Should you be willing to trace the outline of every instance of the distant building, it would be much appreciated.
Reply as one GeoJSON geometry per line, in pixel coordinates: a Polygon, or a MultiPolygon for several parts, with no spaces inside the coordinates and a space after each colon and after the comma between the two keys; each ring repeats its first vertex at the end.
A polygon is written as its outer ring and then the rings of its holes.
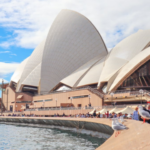
{"type": "Polygon", "coordinates": [[[84,16],[76,12],[69,10],[62,10],[57,16],[50,29],[46,39],[41,42],[35,49],[31,55],[22,62],[13,75],[10,83],[3,94],[3,100],[6,110],[15,110],[17,111],[25,108],[35,108],[46,107],[50,108],[55,107],[83,107],[90,104],[93,106],[101,106],[105,104],[111,104],[115,102],[115,104],[137,103],[141,103],[149,100],[150,80],[150,30],[141,30],[118,43],[109,53],[104,42],[100,34],[93,24],[84,16]],[[138,91],[142,88],[141,92],[138,91]]]}

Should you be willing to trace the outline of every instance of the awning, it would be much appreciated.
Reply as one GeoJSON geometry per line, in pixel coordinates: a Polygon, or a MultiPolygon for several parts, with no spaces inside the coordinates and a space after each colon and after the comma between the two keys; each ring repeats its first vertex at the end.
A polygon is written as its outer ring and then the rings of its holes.
{"type": "Polygon", "coordinates": [[[18,94],[17,99],[19,99],[23,98],[23,95],[19,95],[18,94]]]}
{"type": "Polygon", "coordinates": [[[104,114],[108,111],[109,111],[109,110],[105,108],[95,113],[99,114],[97,113],[104,114]]]}
{"type": "MultiPolygon", "coordinates": [[[[74,104],[71,103],[61,103],[61,107],[70,107],[74,104]]],[[[55,106],[54,105],[54,107],[55,107],[55,106]]]]}
{"type": "Polygon", "coordinates": [[[114,111],[114,113],[122,110],[119,110],[121,109],[114,107],[116,108],[111,109],[109,112],[109,113],[113,113],[114,111]]]}
{"type": "Polygon", "coordinates": [[[93,115],[93,114],[96,109],[93,109],[89,114],[93,115]]]}
{"type": "Polygon", "coordinates": [[[34,108],[34,105],[29,105],[29,108],[34,108]]]}
{"type": "Polygon", "coordinates": [[[128,114],[132,114],[134,111],[131,107],[127,107],[125,108],[120,111],[116,112],[117,113],[128,114]]]}
{"type": "Polygon", "coordinates": [[[26,109],[26,107],[24,106],[22,106],[21,109],[26,109]]]}

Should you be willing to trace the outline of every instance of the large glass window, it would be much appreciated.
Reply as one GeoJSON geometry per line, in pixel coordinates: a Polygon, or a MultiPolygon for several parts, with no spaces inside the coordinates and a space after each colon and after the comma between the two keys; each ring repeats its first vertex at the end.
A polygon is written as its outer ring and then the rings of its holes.
{"type": "Polygon", "coordinates": [[[38,100],[33,102],[41,102],[46,101],[44,102],[48,101],[52,101],[52,99],[48,99],[44,100],[38,100]]]}
{"type": "MultiPolygon", "coordinates": [[[[89,96],[87,95],[83,95],[79,96],[72,96],[73,99],[84,98],[89,96]]],[[[71,97],[70,97],[67,99],[71,99],[71,97]]]]}
{"type": "Polygon", "coordinates": [[[138,69],[129,77],[123,82],[119,88],[119,89],[128,88],[150,88],[150,61],[147,62],[138,69]]]}
{"type": "Polygon", "coordinates": [[[31,101],[16,101],[16,103],[31,103],[31,101]]]}

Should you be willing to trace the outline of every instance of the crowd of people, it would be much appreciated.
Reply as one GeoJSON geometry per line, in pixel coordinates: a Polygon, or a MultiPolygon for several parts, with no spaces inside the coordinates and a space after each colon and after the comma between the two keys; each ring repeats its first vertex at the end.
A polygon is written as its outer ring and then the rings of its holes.
{"type": "MultiPolygon", "coordinates": [[[[138,108],[139,107],[136,107],[134,112],[131,114],[124,113],[126,114],[124,114],[120,112],[121,113],[117,113],[113,112],[111,113],[108,111],[104,113],[97,113],[95,109],[95,111],[92,112],[94,113],[89,113],[89,112],[85,114],[83,112],[83,114],[81,113],[73,115],[72,114],[68,115],[64,115],[66,114],[64,113],[61,115],[57,114],[51,115],[38,115],[32,114],[28,115],[24,114],[8,114],[8,116],[19,117],[65,117],[80,118],[118,118],[118,119],[122,117],[122,118],[127,119],[131,119],[139,121],[143,121],[143,118],[139,115],[138,108]]],[[[149,112],[150,114],[150,105],[148,105],[146,110],[146,108],[143,109],[149,112]]],[[[150,120],[147,120],[148,123],[150,123],[150,120]]]]}
{"type": "MultiPolygon", "coordinates": [[[[133,118],[131,116],[133,115],[127,115],[129,114],[122,115],[124,114],[120,113],[117,114],[113,112],[114,113],[109,113],[109,111],[108,111],[104,114],[97,113],[99,114],[97,114],[95,110],[93,114],[89,114],[89,112],[85,114],[83,112],[83,114],[81,113],[73,115],[69,114],[71,115],[65,115],[65,113],[64,113],[61,115],[57,114],[51,115],[36,115],[32,114],[28,115],[24,114],[9,114],[6,116],[19,117],[65,117],[80,118],[117,118],[121,116],[124,116],[124,118],[129,119],[133,118]]],[[[2,116],[4,116],[3,114],[2,116]]]]}
{"type": "Polygon", "coordinates": [[[91,115],[89,112],[85,114],[83,113],[84,114],[81,113],[73,115],[69,115],[67,116],[64,114],[60,116],[59,114],[54,114],[53,118],[54,117],[67,117],[82,118],[121,118],[119,117],[123,116],[123,118],[128,119],[132,119],[132,115],[124,114],[124,116],[121,112],[117,114],[115,112],[111,113],[110,114],[108,110],[106,113],[101,114],[100,112],[98,113],[96,113],[96,109],[91,115]]]}

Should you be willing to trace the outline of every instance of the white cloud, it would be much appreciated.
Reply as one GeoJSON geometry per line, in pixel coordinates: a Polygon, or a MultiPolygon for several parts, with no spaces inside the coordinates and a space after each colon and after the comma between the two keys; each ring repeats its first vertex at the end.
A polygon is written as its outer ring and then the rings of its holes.
{"type": "Polygon", "coordinates": [[[0,53],[10,53],[10,51],[0,51],[0,53]]]}
{"type": "Polygon", "coordinates": [[[0,62],[0,78],[4,78],[5,77],[9,74],[14,72],[18,66],[20,64],[18,63],[10,63],[0,62]]]}
{"type": "MultiPolygon", "coordinates": [[[[84,15],[89,18],[99,31],[104,39],[108,47],[112,47],[122,39],[131,34],[135,32],[139,29],[150,29],[150,24],[149,20],[150,12],[149,8],[150,4],[150,0],[125,0],[127,1],[121,0],[93,0],[95,1],[89,0],[31,0],[20,1],[18,0],[1,0],[0,7],[0,25],[6,27],[10,28],[14,31],[15,39],[10,39],[14,42],[11,44],[27,48],[33,48],[41,41],[45,38],[52,23],[57,15],[61,9],[69,9],[74,10],[84,15]]],[[[4,44],[7,48],[7,43],[4,44]]]]}
{"type": "Polygon", "coordinates": [[[10,55],[17,56],[17,54],[12,53],[9,51],[0,51],[0,54],[9,54],[10,55]]]}
{"type": "Polygon", "coordinates": [[[11,46],[11,45],[15,45],[13,44],[15,43],[7,41],[5,42],[0,43],[0,47],[5,48],[7,48],[11,46]]]}
{"type": "Polygon", "coordinates": [[[17,56],[17,54],[11,54],[9,55],[17,56]]]}

